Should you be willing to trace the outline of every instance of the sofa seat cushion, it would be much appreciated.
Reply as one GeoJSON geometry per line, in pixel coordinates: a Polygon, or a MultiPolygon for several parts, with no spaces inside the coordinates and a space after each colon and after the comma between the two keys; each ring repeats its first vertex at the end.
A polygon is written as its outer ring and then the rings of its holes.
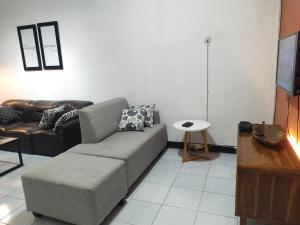
{"type": "Polygon", "coordinates": [[[128,184],[130,187],[135,181],[143,172],[157,156],[166,146],[167,142],[167,136],[166,125],[162,124],[154,124],[153,128],[145,128],[144,132],[137,131],[119,132],[115,133],[103,140],[99,143],[93,144],[80,144],[67,151],[70,152],[95,156],[111,158],[123,160],[125,161],[126,165],[128,184]]]}
{"type": "Polygon", "coordinates": [[[46,129],[48,130],[42,129],[37,129],[39,130],[32,131],[31,134],[35,136],[39,135],[46,136],[56,136],[56,132],[51,129],[46,129]]]}
{"type": "Polygon", "coordinates": [[[68,153],[64,153],[41,165],[36,166],[26,172],[22,177],[22,181],[26,202],[27,210],[74,224],[99,225],[102,221],[109,213],[127,193],[126,174],[124,162],[120,160],[97,157],[92,156],[68,153]]]}
{"type": "Polygon", "coordinates": [[[25,122],[17,122],[19,123],[15,123],[10,126],[9,125],[6,129],[5,127],[5,132],[12,134],[24,134],[29,135],[34,132],[41,129],[38,126],[39,123],[37,122],[23,123],[25,122]]]}

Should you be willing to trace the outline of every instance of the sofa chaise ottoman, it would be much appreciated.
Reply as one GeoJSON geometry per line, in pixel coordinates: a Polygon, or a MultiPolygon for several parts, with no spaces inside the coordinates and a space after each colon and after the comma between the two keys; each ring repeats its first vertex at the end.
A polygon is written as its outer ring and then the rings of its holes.
{"type": "Polygon", "coordinates": [[[67,153],[63,153],[43,165],[35,167],[22,176],[22,179],[26,202],[27,210],[34,212],[36,216],[37,214],[45,215],[74,224],[83,225],[98,225],[122,199],[126,196],[127,188],[125,165],[123,161],[114,159],[67,153]]]}
{"type": "Polygon", "coordinates": [[[143,132],[139,131],[116,132],[121,118],[122,109],[130,107],[125,98],[116,98],[111,100],[89,106],[79,111],[79,117],[82,139],[82,143],[33,170],[27,172],[22,176],[22,180],[27,208],[29,211],[58,219],[64,221],[79,225],[99,225],[109,213],[125,196],[129,189],[134,183],[143,173],[155,158],[166,148],[167,142],[167,130],[165,124],[160,123],[159,115],[158,111],[154,113],[155,117],[154,119],[155,123],[153,127],[147,128],[143,132]]]}

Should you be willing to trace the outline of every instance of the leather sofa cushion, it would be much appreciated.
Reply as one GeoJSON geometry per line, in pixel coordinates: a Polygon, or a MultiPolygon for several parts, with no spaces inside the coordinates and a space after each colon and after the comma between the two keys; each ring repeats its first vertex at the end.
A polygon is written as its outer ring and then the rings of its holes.
{"type": "Polygon", "coordinates": [[[24,109],[29,108],[31,107],[33,100],[24,100],[12,99],[10,100],[4,101],[2,105],[5,106],[11,106],[17,110],[20,111],[24,111],[24,109]]]}
{"type": "Polygon", "coordinates": [[[0,131],[3,132],[5,131],[5,128],[8,127],[4,125],[0,125],[0,131]]]}
{"type": "Polygon", "coordinates": [[[26,123],[22,122],[17,122],[19,123],[14,123],[14,124],[5,128],[5,132],[7,133],[16,134],[24,134],[29,135],[36,131],[40,130],[40,128],[38,126],[39,123],[37,122],[26,123]]]}
{"type": "Polygon", "coordinates": [[[110,136],[105,139],[99,143],[91,144],[80,144],[67,151],[73,153],[90,155],[94,156],[111,158],[123,160],[125,161],[126,168],[127,172],[128,186],[131,186],[135,181],[143,172],[149,165],[166,146],[167,144],[167,132],[165,124],[154,124],[153,128],[145,128],[145,132],[135,131],[121,132],[117,132],[110,136]]]}
{"type": "Polygon", "coordinates": [[[39,130],[35,130],[31,132],[32,135],[36,136],[40,135],[38,136],[55,136],[56,134],[56,132],[50,129],[45,130],[43,129],[37,129],[39,130]]]}
{"type": "Polygon", "coordinates": [[[55,103],[55,107],[57,107],[63,105],[68,105],[75,109],[80,109],[93,104],[92,102],[87,101],[71,100],[64,100],[62,101],[58,101],[55,103]]]}
{"type": "Polygon", "coordinates": [[[19,126],[25,123],[21,122],[18,122],[13,124],[7,125],[0,125],[0,132],[5,132],[9,130],[10,129],[14,129],[19,126]]]}
{"type": "Polygon", "coordinates": [[[10,106],[14,108],[17,112],[19,116],[23,122],[30,122],[31,120],[31,106],[33,101],[31,100],[17,100],[11,99],[13,100],[8,100],[2,103],[4,104],[1,105],[6,106],[10,106]]]}
{"type": "Polygon", "coordinates": [[[92,105],[93,103],[89,101],[66,100],[61,101],[39,100],[35,101],[31,100],[9,99],[11,100],[4,101],[2,105],[5,106],[12,106],[18,113],[23,122],[38,122],[42,119],[43,111],[49,109],[57,107],[66,104],[71,106],[71,108],[80,109],[89,105],[92,105]]]}
{"type": "Polygon", "coordinates": [[[127,100],[124,98],[117,98],[92,105],[79,110],[80,126],[81,127],[82,141],[84,143],[96,143],[102,140],[112,134],[116,131],[118,127],[120,122],[122,109],[125,109],[129,107],[127,100]]]}

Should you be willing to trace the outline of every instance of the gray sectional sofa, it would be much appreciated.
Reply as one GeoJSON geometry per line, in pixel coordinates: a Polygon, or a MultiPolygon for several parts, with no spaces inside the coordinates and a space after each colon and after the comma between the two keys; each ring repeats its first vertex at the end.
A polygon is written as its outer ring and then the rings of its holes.
{"type": "Polygon", "coordinates": [[[99,225],[117,204],[124,199],[129,189],[139,177],[166,146],[167,142],[167,136],[166,125],[159,123],[159,113],[155,112],[154,127],[150,128],[146,128],[144,132],[136,131],[116,132],[121,116],[122,109],[130,106],[125,98],[116,98],[111,100],[93,105],[85,108],[79,111],[79,116],[82,135],[82,143],[41,165],[27,171],[22,177],[22,181],[26,202],[27,210],[32,212],[36,215],[44,215],[74,224],[81,225],[99,225]]]}

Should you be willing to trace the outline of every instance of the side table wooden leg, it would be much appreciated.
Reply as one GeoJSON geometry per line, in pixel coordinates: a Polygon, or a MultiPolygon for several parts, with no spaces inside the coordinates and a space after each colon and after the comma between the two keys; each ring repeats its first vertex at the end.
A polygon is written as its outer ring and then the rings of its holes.
{"type": "Polygon", "coordinates": [[[189,132],[185,132],[184,139],[184,146],[182,156],[182,162],[186,162],[188,159],[188,154],[187,150],[189,137],[189,132]]]}
{"type": "Polygon", "coordinates": [[[189,141],[191,136],[191,132],[185,132],[184,142],[184,146],[182,156],[182,162],[186,162],[200,159],[201,157],[196,155],[194,156],[190,154],[188,147],[189,145],[189,141]]]}
{"type": "Polygon", "coordinates": [[[207,159],[211,159],[210,158],[208,147],[206,135],[206,131],[204,130],[202,131],[201,132],[202,136],[204,144],[204,145],[206,156],[207,159]]]}
{"type": "Polygon", "coordinates": [[[240,217],[240,225],[247,225],[247,218],[245,217],[240,217]]]}

